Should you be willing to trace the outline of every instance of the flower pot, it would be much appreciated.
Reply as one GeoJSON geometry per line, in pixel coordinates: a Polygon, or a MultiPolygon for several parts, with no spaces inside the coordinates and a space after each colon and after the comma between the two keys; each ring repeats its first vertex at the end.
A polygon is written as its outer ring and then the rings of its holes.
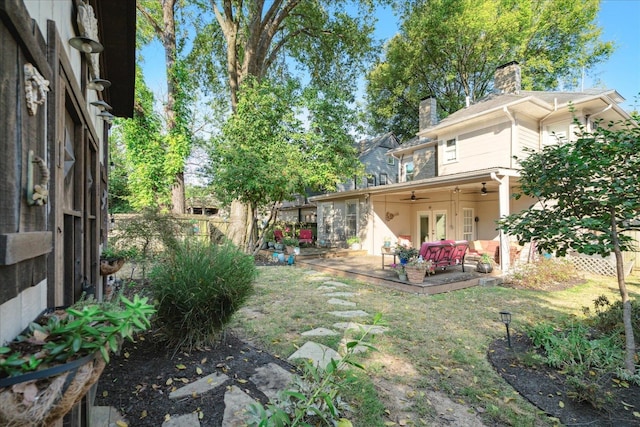
{"type": "Polygon", "coordinates": [[[90,388],[99,378],[106,364],[100,355],[96,353],[70,362],[60,364],[47,369],[26,373],[22,375],[0,379],[0,425],[51,425],[59,421],[80,401],[90,388]]]}
{"type": "Polygon", "coordinates": [[[274,245],[276,250],[279,251],[283,250],[284,249],[284,245],[281,243],[275,243],[274,245]]]}
{"type": "Polygon", "coordinates": [[[115,273],[121,269],[125,262],[125,258],[105,259],[104,258],[100,260],[100,274],[104,276],[105,275],[110,275],[115,273]]]}
{"type": "Polygon", "coordinates": [[[492,272],[493,269],[491,264],[490,263],[486,263],[478,262],[476,267],[476,271],[483,273],[488,273],[492,272]]]}
{"type": "Polygon", "coordinates": [[[299,255],[300,253],[300,247],[294,247],[294,253],[295,255],[299,255]]]}
{"type": "Polygon", "coordinates": [[[399,280],[402,281],[407,281],[407,275],[405,274],[399,274],[398,277],[399,280]]]}
{"type": "Polygon", "coordinates": [[[361,250],[361,243],[352,243],[351,245],[351,249],[354,250],[361,250]]]}
{"type": "Polygon", "coordinates": [[[418,284],[423,282],[426,274],[426,269],[421,267],[419,268],[409,266],[405,266],[405,269],[407,276],[409,282],[418,284]]]}

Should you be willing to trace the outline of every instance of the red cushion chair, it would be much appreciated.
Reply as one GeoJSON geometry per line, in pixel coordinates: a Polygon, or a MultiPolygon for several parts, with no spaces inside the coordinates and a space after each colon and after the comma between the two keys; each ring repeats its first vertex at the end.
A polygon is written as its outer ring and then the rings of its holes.
{"type": "Polygon", "coordinates": [[[301,229],[299,233],[299,242],[302,243],[309,243],[309,244],[313,243],[313,231],[310,229],[301,229]]]}
{"type": "Polygon", "coordinates": [[[280,243],[283,239],[283,234],[282,230],[276,230],[278,229],[274,230],[274,237],[276,242],[280,243]]]}

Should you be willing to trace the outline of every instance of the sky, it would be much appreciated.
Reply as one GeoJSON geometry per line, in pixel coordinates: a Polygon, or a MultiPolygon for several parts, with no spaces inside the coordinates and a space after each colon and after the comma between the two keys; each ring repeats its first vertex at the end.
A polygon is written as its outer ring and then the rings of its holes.
{"type": "MultiPolygon", "coordinates": [[[[626,100],[620,105],[627,111],[640,110],[640,99],[638,99],[640,91],[640,0],[602,0],[599,14],[597,19],[599,24],[603,29],[602,39],[615,42],[616,47],[615,51],[608,61],[597,66],[584,80],[584,89],[594,87],[616,89],[626,100]]],[[[150,47],[143,49],[142,53],[145,58],[145,63],[143,67],[147,83],[152,90],[158,94],[166,94],[164,78],[164,56],[158,43],[154,43],[150,47]]],[[[378,21],[375,35],[380,41],[389,40],[398,30],[398,18],[394,16],[389,8],[380,8],[376,14],[378,21]]]]}

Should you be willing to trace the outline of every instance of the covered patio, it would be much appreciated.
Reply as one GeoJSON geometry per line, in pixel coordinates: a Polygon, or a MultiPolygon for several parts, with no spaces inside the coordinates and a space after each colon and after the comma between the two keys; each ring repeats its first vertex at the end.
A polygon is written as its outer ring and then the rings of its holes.
{"type": "Polygon", "coordinates": [[[389,264],[393,262],[393,257],[385,257],[383,266],[382,255],[367,255],[367,251],[363,250],[312,248],[301,248],[301,253],[296,258],[297,265],[332,274],[336,276],[351,278],[401,291],[423,294],[435,294],[453,291],[479,285],[496,284],[500,282],[500,277],[481,273],[475,271],[475,261],[466,261],[464,273],[461,266],[450,266],[445,269],[437,268],[436,273],[425,277],[421,285],[399,280],[397,274],[389,268],[389,264]]]}

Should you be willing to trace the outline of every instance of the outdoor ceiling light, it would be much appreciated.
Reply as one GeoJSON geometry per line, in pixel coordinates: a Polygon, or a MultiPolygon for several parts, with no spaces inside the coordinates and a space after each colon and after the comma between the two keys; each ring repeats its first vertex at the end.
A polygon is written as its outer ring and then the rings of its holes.
{"type": "Polygon", "coordinates": [[[482,184],[481,194],[482,196],[486,196],[488,193],[487,189],[486,188],[486,184],[484,181],[482,184]]]}
{"type": "Polygon", "coordinates": [[[103,111],[100,113],[96,115],[101,118],[105,121],[111,123],[111,122],[115,116],[107,111],[103,111]]]}
{"type": "Polygon", "coordinates": [[[102,100],[97,100],[99,101],[94,101],[90,103],[91,105],[95,106],[101,110],[99,111],[105,111],[112,110],[112,107],[104,101],[102,100]]]}
{"type": "Polygon", "coordinates": [[[82,36],[72,37],[74,38],[69,39],[69,44],[76,49],[82,52],[87,53],[101,53],[104,49],[103,45],[97,41],[90,38],[82,36]]]}
{"type": "Polygon", "coordinates": [[[511,342],[510,338],[509,325],[511,322],[511,313],[506,311],[501,311],[500,313],[501,321],[505,324],[506,328],[507,337],[508,343],[508,347],[511,348],[511,342]]]}
{"type": "Polygon", "coordinates": [[[88,83],[87,88],[88,88],[92,90],[101,91],[111,86],[111,82],[107,80],[101,79],[98,78],[93,80],[88,83]]]}

